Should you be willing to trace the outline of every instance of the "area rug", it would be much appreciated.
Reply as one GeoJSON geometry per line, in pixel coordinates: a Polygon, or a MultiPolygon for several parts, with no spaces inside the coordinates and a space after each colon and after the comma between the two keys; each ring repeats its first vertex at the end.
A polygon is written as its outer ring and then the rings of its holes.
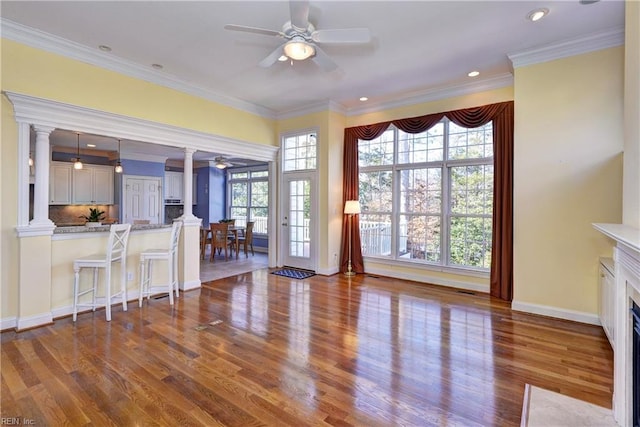
{"type": "Polygon", "coordinates": [[[278,275],[290,278],[299,279],[304,279],[315,275],[315,272],[306,270],[302,270],[289,268],[281,268],[283,269],[276,270],[271,273],[272,274],[278,275]]]}
{"type": "Polygon", "coordinates": [[[521,422],[521,427],[573,427],[577,426],[584,427],[601,427],[616,426],[611,410],[557,393],[526,384],[525,389],[521,422]]]}

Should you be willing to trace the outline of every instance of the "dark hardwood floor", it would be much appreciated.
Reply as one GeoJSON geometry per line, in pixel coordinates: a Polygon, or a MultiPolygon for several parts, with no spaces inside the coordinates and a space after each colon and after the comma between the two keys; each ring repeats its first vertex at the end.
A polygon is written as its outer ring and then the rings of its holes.
{"type": "Polygon", "coordinates": [[[265,269],[207,283],[199,290],[183,293],[173,309],[166,298],[153,299],[141,309],[133,302],[126,313],[114,305],[113,320],[107,324],[101,311],[80,314],[75,325],[70,318],[59,319],[53,325],[19,333],[5,331],[1,336],[1,416],[32,420],[39,426],[78,425],[166,425],[301,426],[305,425],[416,426],[519,426],[525,382],[610,408],[612,388],[612,351],[600,327],[550,319],[511,311],[508,304],[490,297],[398,280],[360,275],[350,280],[341,275],[295,280],[273,275],[265,269]]]}

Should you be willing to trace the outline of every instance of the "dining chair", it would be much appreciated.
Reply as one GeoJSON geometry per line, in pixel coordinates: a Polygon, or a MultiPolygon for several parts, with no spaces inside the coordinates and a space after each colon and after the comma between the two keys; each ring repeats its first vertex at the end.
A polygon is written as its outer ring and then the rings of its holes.
{"type": "Polygon", "coordinates": [[[243,245],[245,256],[248,257],[248,247],[252,248],[251,249],[252,256],[254,255],[253,240],[253,229],[255,222],[250,220],[246,225],[246,229],[243,235],[239,235],[238,238],[239,244],[243,245]]]}
{"type": "Polygon", "coordinates": [[[152,249],[148,249],[140,253],[140,282],[139,307],[142,307],[143,299],[146,295],[148,301],[152,294],[168,292],[170,305],[174,305],[174,300],[173,293],[178,299],[179,295],[178,268],[178,246],[180,234],[182,226],[182,221],[174,221],[172,227],[168,248],[152,249]],[[167,284],[163,285],[153,285],[153,261],[167,261],[167,284]]]}
{"type": "Polygon", "coordinates": [[[201,228],[200,231],[200,256],[201,260],[204,260],[207,245],[211,245],[210,228],[201,228]]]}
{"type": "Polygon", "coordinates": [[[211,239],[211,248],[210,261],[214,261],[214,257],[216,249],[220,254],[222,249],[224,249],[225,257],[225,262],[228,258],[228,251],[233,249],[235,244],[229,237],[229,223],[210,223],[211,239]]]}
{"type": "Polygon", "coordinates": [[[115,224],[111,225],[107,244],[106,253],[98,253],[75,259],[73,263],[74,272],[73,297],[73,313],[72,318],[75,323],[77,317],[78,307],[91,307],[94,312],[97,307],[105,306],[106,321],[111,321],[111,303],[113,298],[121,297],[123,311],[127,311],[126,268],[127,247],[131,226],[130,224],[115,224]],[[93,283],[91,288],[80,291],[80,273],[82,268],[93,268],[93,283]],[[112,294],[111,287],[112,265],[117,262],[120,264],[120,291],[112,294]],[[103,269],[105,278],[104,282],[105,294],[103,303],[97,302],[97,297],[99,269],[103,269]],[[90,293],[92,294],[91,302],[80,302],[80,297],[90,293]]]}

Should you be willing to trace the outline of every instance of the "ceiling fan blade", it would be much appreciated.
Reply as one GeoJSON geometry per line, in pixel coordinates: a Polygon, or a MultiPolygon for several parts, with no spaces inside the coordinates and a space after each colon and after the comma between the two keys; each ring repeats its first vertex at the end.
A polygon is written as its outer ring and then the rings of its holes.
{"type": "Polygon", "coordinates": [[[227,30],[246,32],[264,35],[271,36],[283,36],[282,32],[272,30],[252,27],[232,24],[228,24],[223,27],[227,30]]]}
{"type": "Polygon", "coordinates": [[[311,35],[312,41],[319,43],[366,43],[370,42],[371,38],[370,30],[367,28],[353,28],[349,29],[336,29],[320,30],[314,31],[311,35]]]}
{"type": "Polygon", "coordinates": [[[289,6],[290,8],[291,23],[295,28],[299,30],[304,31],[308,28],[309,24],[308,20],[309,12],[309,4],[308,0],[290,0],[289,6]]]}
{"type": "Polygon", "coordinates": [[[314,45],[316,51],[315,56],[311,58],[315,63],[321,67],[324,71],[329,72],[336,70],[338,67],[336,63],[323,51],[319,47],[314,45]]]}
{"type": "Polygon", "coordinates": [[[285,45],[281,45],[278,47],[258,64],[260,67],[267,68],[271,66],[284,54],[283,47],[285,45]]]}

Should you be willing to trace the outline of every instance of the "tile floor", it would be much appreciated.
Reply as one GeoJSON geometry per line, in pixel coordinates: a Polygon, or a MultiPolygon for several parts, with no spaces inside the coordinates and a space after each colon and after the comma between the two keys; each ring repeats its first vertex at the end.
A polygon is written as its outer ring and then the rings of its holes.
{"type": "Polygon", "coordinates": [[[265,253],[255,252],[255,256],[250,254],[247,258],[242,251],[237,261],[234,256],[225,261],[224,256],[220,256],[216,255],[213,262],[208,261],[210,253],[208,249],[205,255],[205,259],[200,261],[200,278],[202,283],[261,269],[268,267],[268,255],[265,253]]]}
{"type": "Polygon", "coordinates": [[[617,426],[611,410],[557,393],[527,384],[525,394],[521,427],[610,427],[617,426]]]}

